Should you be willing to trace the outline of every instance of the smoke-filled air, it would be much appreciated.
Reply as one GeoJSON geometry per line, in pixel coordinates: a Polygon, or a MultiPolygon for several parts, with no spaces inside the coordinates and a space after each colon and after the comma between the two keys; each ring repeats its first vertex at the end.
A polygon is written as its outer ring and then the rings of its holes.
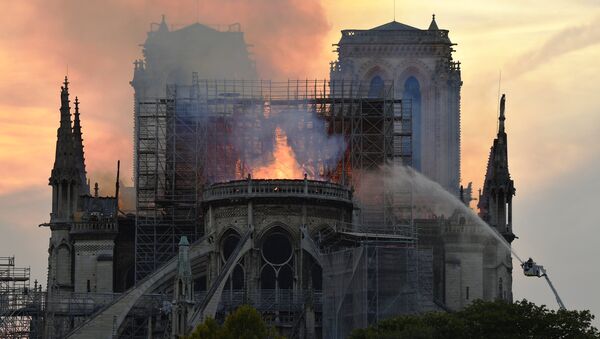
{"type": "Polygon", "coordinates": [[[346,338],[352,329],[376,326],[375,321],[403,314],[449,310],[457,314],[478,299],[513,301],[523,298],[551,308],[565,308],[556,290],[561,291],[569,309],[588,309],[600,314],[600,298],[592,292],[600,280],[598,225],[600,150],[600,100],[593,100],[600,78],[600,7],[598,1],[512,0],[434,2],[334,0],[33,0],[3,2],[3,32],[0,43],[0,268],[24,267],[28,278],[17,279],[0,287],[0,339],[11,333],[36,339],[36,331],[52,333],[47,339],[62,338],[80,325],[96,330],[92,322],[107,324],[104,337],[145,332],[154,336],[183,336],[194,324],[182,325],[175,317],[180,311],[221,320],[240,303],[253,303],[272,324],[284,337],[346,338]],[[146,278],[188,249],[183,238],[190,244],[188,262],[156,279],[158,285],[135,294],[145,297],[126,315],[89,316],[107,309],[146,278]],[[193,269],[186,296],[171,277],[189,278],[187,264],[193,269]],[[557,286],[546,289],[543,280],[549,281],[545,266],[557,286]],[[5,301],[25,300],[9,310],[5,301]],[[84,297],[85,314],[76,310],[84,297]]]}
{"type": "Polygon", "coordinates": [[[277,110],[265,107],[263,115],[247,123],[237,124],[232,134],[235,139],[233,143],[240,155],[245,170],[240,174],[251,174],[254,179],[300,179],[306,174],[309,179],[320,179],[324,177],[328,170],[336,166],[346,147],[346,143],[342,135],[328,134],[326,121],[313,111],[298,109],[277,110]]]}
{"type": "Polygon", "coordinates": [[[383,193],[380,187],[386,187],[386,193],[402,199],[410,199],[409,203],[412,207],[413,218],[448,218],[456,213],[460,213],[469,220],[471,224],[482,229],[501,243],[522,263],[523,261],[514,250],[500,234],[485,222],[470,208],[455,196],[447,191],[440,185],[408,166],[400,166],[384,165],[377,170],[364,173],[357,189],[357,197],[362,205],[373,205],[373,199],[377,200],[383,193]]]}

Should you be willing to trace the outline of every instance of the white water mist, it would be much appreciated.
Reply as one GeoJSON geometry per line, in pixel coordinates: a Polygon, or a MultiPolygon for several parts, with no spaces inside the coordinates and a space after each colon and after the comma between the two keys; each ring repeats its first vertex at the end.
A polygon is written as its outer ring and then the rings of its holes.
{"type": "Polygon", "coordinates": [[[500,235],[498,231],[486,223],[470,208],[454,195],[449,192],[437,183],[411,168],[406,166],[393,166],[385,165],[374,171],[364,173],[358,185],[357,198],[364,204],[371,204],[370,199],[382,195],[382,188],[391,193],[397,192],[402,193],[411,192],[411,204],[416,213],[415,218],[424,217],[427,212],[431,215],[448,217],[459,211],[466,215],[470,221],[500,242],[522,263],[521,259],[506,240],[500,235]]]}

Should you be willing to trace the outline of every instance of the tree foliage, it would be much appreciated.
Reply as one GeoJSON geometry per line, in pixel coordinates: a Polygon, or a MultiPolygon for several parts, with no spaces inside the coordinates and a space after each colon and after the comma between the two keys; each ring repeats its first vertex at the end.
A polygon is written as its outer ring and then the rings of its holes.
{"type": "Polygon", "coordinates": [[[278,336],[273,328],[268,327],[257,310],[252,307],[247,305],[243,305],[227,316],[223,325],[218,324],[214,319],[208,318],[193,331],[186,339],[261,339],[268,338],[281,339],[282,337],[278,336]]]}
{"type": "Polygon", "coordinates": [[[440,338],[469,338],[473,339],[484,338],[494,339],[507,338],[521,339],[574,338],[600,338],[599,332],[591,323],[594,317],[589,311],[549,310],[545,305],[539,306],[525,300],[512,303],[504,301],[489,302],[478,300],[459,312],[449,313],[434,312],[417,315],[405,315],[381,321],[375,326],[353,331],[350,339],[391,338],[440,338]]]}

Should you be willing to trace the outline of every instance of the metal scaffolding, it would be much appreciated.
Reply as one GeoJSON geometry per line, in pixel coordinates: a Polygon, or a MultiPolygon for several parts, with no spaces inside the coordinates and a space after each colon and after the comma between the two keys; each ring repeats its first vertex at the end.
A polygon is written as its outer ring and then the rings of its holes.
{"type": "MultiPolygon", "coordinates": [[[[358,187],[363,174],[382,165],[411,164],[411,105],[394,98],[394,83],[386,83],[376,95],[356,82],[310,80],[279,82],[268,81],[216,80],[199,80],[194,73],[192,86],[167,86],[166,97],[137,103],[136,139],[136,179],[137,201],[136,240],[136,280],[141,279],[176,254],[178,239],[185,234],[192,242],[202,235],[201,193],[205,184],[245,178],[255,164],[270,156],[273,150],[272,135],[263,136],[260,131],[268,130],[274,117],[292,113],[300,116],[294,126],[299,132],[314,128],[312,115],[322,119],[327,134],[343,136],[347,148],[335,163],[328,163],[318,155],[308,159],[300,159],[309,177],[358,187]]],[[[381,192],[368,198],[369,204],[361,205],[362,217],[361,224],[404,230],[411,222],[409,195],[390,191],[382,177],[381,192]]],[[[292,147],[299,147],[319,151],[318,141],[308,138],[301,141],[288,140],[292,147]]]]}
{"type": "Polygon", "coordinates": [[[324,282],[323,319],[323,338],[346,338],[353,329],[367,327],[387,318],[401,314],[415,313],[431,309],[432,292],[430,284],[422,283],[431,276],[432,259],[430,251],[422,250],[418,251],[414,248],[393,240],[364,241],[357,247],[331,252],[325,256],[324,282]],[[419,265],[428,268],[419,270],[419,265]]]}
{"type": "Polygon", "coordinates": [[[43,303],[43,295],[41,291],[41,286],[38,286],[36,280],[33,289],[31,289],[30,278],[30,268],[15,267],[15,257],[0,257],[0,337],[9,339],[18,338],[41,338],[42,311],[43,303]]]}
{"type": "MultiPolygon", "coordinates": [[[[43,322],[41,316],[39,323],[46,323],[43,338],[63,338],[75,328],[89,320],[94,314],[119,298],[121,294],[117,293],[86,293],[58,292],[52,296],[51,300],[37,306],[42,310],[43,322]]],[[[159,331],[166,326],[164,306],[171,298],[164,294],[144,294],[135,304],[119,328],[115,329],[118,338],[128,339],[147,338],[148,330],[148,321],[152,322],[159,331]]],[[[42,338],[41,331],[35,335],[26,338],[42,338]]],[[[39,292],[45,296],[46,292],[39,292]]]]}

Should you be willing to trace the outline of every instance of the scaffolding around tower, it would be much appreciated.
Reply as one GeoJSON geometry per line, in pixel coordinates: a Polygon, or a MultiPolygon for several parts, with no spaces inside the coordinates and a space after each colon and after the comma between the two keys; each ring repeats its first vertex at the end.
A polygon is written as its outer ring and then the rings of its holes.
{"type": "MultiPolygon", "coordinates": [[[[278,116],[295,113],[295,127],[300,133],[316,127],[311,117],[316,116],[323,121],[326,134],[342,136],[346,147],[333,164],[319,155],[300,160],[304,172],[312,179],[325,180],[353,187],[358,190],[362,175],[383,165],[411,165],[411,104],[394,98],[394,82],[386,82],[376,93],[359,82],[348,81],[306,80],[285,81],[201,80],[194,73],[191,86],[167,85],[166,97],[137,102],[136,139],[136,203],[137,209],[135,254],[136,260],[136,281],[142,278],[175,255],[179,238],[184,235],[193,241],[203,234],[202,193],[205,184],[246,178],[257,162],[265,160],[273,151],[273,146],[261,132],[278,116]]],[[[403,232],[411,225],[410,192],[391,192],[382,177],[380,194],[368,198],[370,202],[361,207],[360,225],[392,229],[403,232]]],[[[291,146],[319,150],[318,140],[308,138],[294,145],[294,140],[286,140],[291,146]]]]}

